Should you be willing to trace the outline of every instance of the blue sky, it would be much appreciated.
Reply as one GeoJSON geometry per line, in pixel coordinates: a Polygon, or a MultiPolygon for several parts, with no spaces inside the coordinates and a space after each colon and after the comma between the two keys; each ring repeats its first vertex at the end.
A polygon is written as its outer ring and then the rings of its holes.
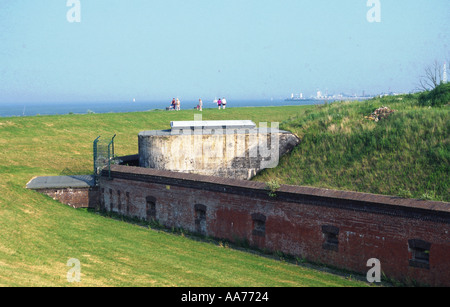
{"type": "Polygon", "coordinates": [[[134,98],[143,101],[158,100],[212,98],[225,96],[230,99],[258,99],[283,98],[299,92],[310,95],[319,90],[330,93],[377,93],[389,91],[408,92],[414,89],[425,65],[450,58],[450,2],[446,0],[381,0],[381,22],[369,22],[366,16],[368,11],[367,0],[310,0],[156,0],[81,0],[81,22],[68,23],[66,0],[31,1],[27,0],[0,0],[0,102],[20,103],[27,102],[128,101],[134,98]]]}

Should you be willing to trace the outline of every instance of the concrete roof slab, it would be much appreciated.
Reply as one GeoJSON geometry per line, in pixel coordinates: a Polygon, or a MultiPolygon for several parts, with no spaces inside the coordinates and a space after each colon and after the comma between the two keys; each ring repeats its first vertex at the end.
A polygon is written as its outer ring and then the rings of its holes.
{"type": "Polygon", "coordinates": [[[57,176],[35,177],[25,186],[29,189],[37,189],[60,188],[82,188],[91,187],[95,186],[95,177],[92,175],[75,175],[71,176],[57,176]]]}
{"type": "Polygon", "coordinates": [[[214,129],[221,128],[238,129],[242,128],[243,129],[251,129],[256,128],[256,124],[250,120],[223,120],[205,121],[172,121],[171,126],[172,130],[177,129],[190,129],[201,128],[214,129]]]}

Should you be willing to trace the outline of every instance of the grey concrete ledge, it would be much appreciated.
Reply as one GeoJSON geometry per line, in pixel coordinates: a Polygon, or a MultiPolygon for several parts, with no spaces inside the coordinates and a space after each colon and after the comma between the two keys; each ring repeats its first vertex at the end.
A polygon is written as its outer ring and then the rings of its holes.
{"type": "Polygon", "coordinates": [[[269,128],[225,128],[221,127],[215,128],[207,127],[201,128],[193,128],[170,130],[164,130],[142,131],[137,135],[141,137],[166,136],[174,136],[181,135],[185,136],[192,135],[222,135],[245,134],[258,134],[262,135],[277,134],[291,134],[291,132],[277,129],[269,128]]]}
{"type": "Polygon", "coordinates": [[[201,120],[195,121],[172,121],[171,126],[172,130],[175,129],[184,129],[205,128],[214,129],[226,127],[230,129],[249,129],[256,128],[256,124],[249,120],[214,120],[210,121],[206,120],[201,120]]]}
{"type": "Polygon", "coordinates": [[[27,183],[26,188],[35,190],[40,189],[65,188],[89,188],[95,186],[95,179],[93,175],[74,175],[72,176],[54,176],[36,177],[31,180],[27,183]]]}

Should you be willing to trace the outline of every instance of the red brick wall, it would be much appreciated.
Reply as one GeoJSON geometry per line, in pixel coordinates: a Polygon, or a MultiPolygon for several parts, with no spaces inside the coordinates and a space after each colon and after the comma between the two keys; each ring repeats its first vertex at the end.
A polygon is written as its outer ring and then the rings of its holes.
{"type": "Polygon", "coordinates": [[[45,194],[62,203],[70,206],[76,208],[95,208],[99,202],[99,194],[97,188],[67,188],[53,189],[38,189],[37,191],[41,193],[45,194]]]}
{"type": "Polygon", "coordinates": [[[381,269],[386,276],[402,281],[413,280],[424,284],[450,286],[450,203],[407,200],[384,196],[288,186],[282,186],[275,197],[270,197],[263,183],[227,179],[120,166],[113,166],[111,174],[112,180],[100,179],[100,201],[104,209],[143,219],[147,218],[147,197],[151,196],[149,203],[154,202],[156,219],[166,227],[180,227],[193,232],[202,231],[209,236],[232,240],[246,240],[253,246],[296,256],[365,274],[370,269],[365,265],[370,258],[378,258],[381,263],[381,269]],[[414,257],[408,242],[413,239],[421,240],[429,244],[428,263],[419,268],[409,261],[414,257]],[[195,205],[204,205],[206,221],[199,221],[202,213],[195,211],[204,208],[195,205]],[[326,244],[327,236],[324,232],[330,233],[331,244],[326,244]],[[205,226],[203,230],[199,228],[202,222],[205,226]]]}

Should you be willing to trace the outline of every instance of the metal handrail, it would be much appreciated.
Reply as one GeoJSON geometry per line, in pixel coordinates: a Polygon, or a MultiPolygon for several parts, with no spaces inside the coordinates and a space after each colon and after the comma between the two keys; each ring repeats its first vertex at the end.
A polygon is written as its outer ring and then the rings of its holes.
{"type": "Polygon", "coordinates": [[[99,142],[99,138],[102,136],[99,136],[94,140],[93,145],[93,155],[94,160],[93,162],[94,172],[94,176],[95,186],[97,183],[98,178],[97,167],[97,153],[98,155],[97,143],[99,142]]]}
{"type": "MultiPolygon", "coordinates": [[[[98,168],[101,167],[102,169],[107,165],[103,164],[100,167],[98,164],[98,156],[99,152],[98,146],[99,140],[102,136],[99,136],[94,140],[93,145],[93,156],[94,162],[93,160],[95,184],[97,185],[98,181],[98,178],[100,175],[98,168]]],[[[107,162],[108,170],[108,178],[111,179],[111,162],[115,157],[115,151],[114,140],[116,136],[116,133],[111,139],[111,140],[108,144],[107,162]]]]}
{"type": "Polygon", "coordinates": [[[111,160],[114,159],[114,140],[116,136],[116,133],[112,138],[109,144],[108,145],[108,178],[111,179],[111,160]],[[112,149],[112,157],[111,154],[111,147],[112,149]]]}

